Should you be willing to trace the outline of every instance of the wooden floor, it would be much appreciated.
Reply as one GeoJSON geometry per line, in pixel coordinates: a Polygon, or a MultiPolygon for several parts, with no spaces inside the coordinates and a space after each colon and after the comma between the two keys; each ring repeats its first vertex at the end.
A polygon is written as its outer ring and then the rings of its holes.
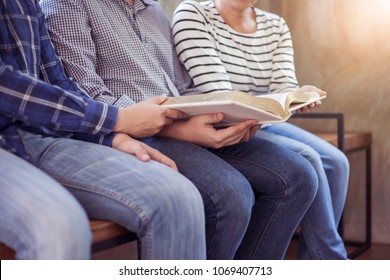
{"type": "MultiPolygon", "coordinates": [[[[373,244],[368,251],[365,252],[356,258],[356,260],[390,260],[390,245],[378,244],[373,244]]],[[[295,239],[293,239],[285,259],[290,260],[296,259],[296,255],[297,245],[298,241],[295,239]]],[[[352,252],[356,247],[347,246],[347,249],[348,253],[352,252]]]]}
{"type": "MultiPolygon", "coordinates": [[[[130,242],[123,245],[108,250],[93,254],[92,259],[99,260],[135,260],[138,258],[137,251],[137,242],[130,242]]],[[[390,260],[390,244],[373,244],[370,249],[362,254],[355,259],[359,260],[390,260]]],[[[285,257],[286,260],[292,260],[296,259],[296,254],[298,239],[293,239],[285,257]]],[[[347,246],[348,253],[350,253],[356,248],[354,247],[347,246]]]]}
{"type": "MultiPolygon", "coordinates": [[[[137,247],[135,242],[130,242],[130,243],[114,248],[110,250],[104,251],[93,255],[93,259],[102,259],[100,260],[109,259],[118,259],[122,260],[131,259],[137,259],[137,252],[136,254],[137,247]]],[[[364,253],[355,259],[359,260],[390,260],[390,245],[373,244],[369,250],[364,253]]],[[[298,240],[294,238],[286,255],[286,260],[292,260],[296,259],[296,252],[298,240]]],[[[356,248],[346,246],[349,253],[356,248]]]]}

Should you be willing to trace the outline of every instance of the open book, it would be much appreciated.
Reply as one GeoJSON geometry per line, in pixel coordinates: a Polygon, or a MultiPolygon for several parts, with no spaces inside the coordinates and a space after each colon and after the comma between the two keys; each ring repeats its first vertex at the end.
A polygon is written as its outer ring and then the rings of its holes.
{"type": "Polygon", "coordinates": [[[224,113],[224,120],[217,126],[223,126],[232,125],[248,119],[255,119],[261,124],[283,122],[290,118],[293,111],[326,97],[322,96],[315,92],[290,92],[253,96],[249,94],[238,91],[231,91],[229,92],[222,92],[194,95],[175,97],[170,97],[161,105],[184,112],[189,116],[214,113],[220,112],[224,113]]]}

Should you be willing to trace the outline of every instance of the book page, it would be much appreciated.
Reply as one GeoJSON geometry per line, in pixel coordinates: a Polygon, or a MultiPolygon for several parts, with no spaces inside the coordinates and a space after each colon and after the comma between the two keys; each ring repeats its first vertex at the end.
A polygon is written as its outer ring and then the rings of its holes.
{"type": "Polygon", "coordinates": [[[291,112],[308,105],[314,102],[325,98],[327,96],[320,96],[318,93],[314,92],[285,92],[283,93],[277,93],[260,95],[256,95],[255,97],[262,98],[267,98],[275,100],[281,104],[286,112],[289,111],[291,112]]]}
{"type": "Polygon", "coordinates": [[[289,110],[292,112],[308,105],[315,102],[323,99],[327,97],[325,96],[320,96],[318,97],[313,97],[308,100],[305,102],[294,102],[290,104],[289,110]]]}
{"type": "Polygon", "coordinates": [[[261,98],[266,98],[273,99],[280,103],[283,107],[285,106],[287,97],[291,92],[285,92],[283,93],[271,93],[259,95],[255,95],[254,97],[261,98]]]}

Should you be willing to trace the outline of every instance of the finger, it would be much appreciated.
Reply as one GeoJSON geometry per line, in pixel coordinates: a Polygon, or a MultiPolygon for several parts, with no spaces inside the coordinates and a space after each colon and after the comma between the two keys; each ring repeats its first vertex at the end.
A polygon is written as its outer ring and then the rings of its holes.
{"type": "Polygon", "coordinates": [[[252,138],[257,132],[260,128],[261,126],[262,125],[258,124],[253,126],[250,128],[250,138],[252,138]]]}
{"type": "Polygon", "coordinates": [[[163,155],[160,161],[159,162],[171,168],[176,171],[178,171],[178,169],[175,162],[171,159],[166,156],[163,155]]]}
{"type": "Polygon", "coordinates": [[[220,139],[224,140],[219,142],[224,145],[223,146],[236,144],[237,143],[241,141],[245,136],[248,131],[253,124],[252,120],[248,120],[243,122],[238,125],[229,127],[218,131],[220,139]]]}
{"type": "MultiPolygon", "coordinates": [[[[167,118],[166,117],[164,126],[167,125],[169,125],[173,123],[175,121],[173,119],[167,118]]],[[[162,126],[161,129],[163,128],[162,126]]]]}
{"type": "Polygon", "coordinates": [[[145,144],[145,148],[148,152],[151,158],[152,159],[161,163],[177,171],[178,171],[178,169],[175,162],[171,159],[163,154],[159,151],[145,144]]]}
{"type": "Polygon", "coordinates": [[[251,139],[250,134],[250,129],[248,129],[244,134],[242,138],[241,137],[240,142],[245,142],[249,141],[250,137],[251,139]]]}
{"type": "Polygon", "coordinates": [[[161,96],[156,96],[142,101],[139,103],[145,103],[156,104],[158,105],[164,102],[167,98],[167,96],[165,95],[159,95],[161,96]]]}
{"type": "Polygon", "coordinates": [[[256,125],[257,121],[255,120],[246,120],[237,125],[229,127],[228,130],[231,130],[233,134],[234,133],[239,133],[247,130],[254,125],[256,125]]]}
{"type": "Polygon", "coordinates": [[[140,142],[137,141],[133,139],[130,141],[126,140],[122,141],[115,147],[116,149],[129,154],[134,155],[140,160],[142,161],[146,161],[150,160],[150,157],[147,151],[141,146],[140,142]]]}
{"type": "Polygon", "coordinates": [[[213,113],[215,114],[210,114],[200,115],[192,117],[192,119],[193,119],[200,122],[204,124],[212,124],[217,123],[223,120],[223,113],[213,113]]]}
{"type": "Polygon", "coordinates": [[[168,108],[166,111],[166,117],[172,119],[181,119],[186,117],[188,116],[184,113],[180,111],[171,109],[168,108]]]}
{"type": "Polygon", "coordinates": [[[250,127],[251,127],[257,122],[254,120],[247,120],[237,125],[228,127],[229,128],[218,130],[219,138],[224,140],[219,141],[222,146],[231,145],[238,143],[244,139],[246,134],[246,133],[250,131],[250,127]]]}
{"type": "Polygon", "coordinates": [[[250,137],[250,128],[248,128],[248,129],[244,131],[240,134],[237,135],[237,137],[234,137],[230,139],[230,143],[227,145],[233,145],[238,143],[245,142],[249,141],[250,137]]]}
{"type": "Polygon", "coordinates": [[[259,124],[258,124],[251,126],[248,130],[248,131],[243,139],[243,141],[247,142],[248,141],[256,134],[259,129],[261,125],[259,124]]]}
{"type": "Polygon", "coordinates": [[[137,156],[138,159],[145,162],[150,160],[151,158],[151,157],[146,149],[143,148],[142,145],[141,145],[137,143],[132,143],[131,145],[131,149],[133,153],[137,156]]]}

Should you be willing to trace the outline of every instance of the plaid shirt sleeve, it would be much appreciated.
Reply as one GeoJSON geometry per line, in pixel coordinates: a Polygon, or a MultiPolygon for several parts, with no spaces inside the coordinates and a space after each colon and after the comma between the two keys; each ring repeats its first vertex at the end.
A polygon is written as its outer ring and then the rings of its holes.
{"type": "Polygon", "coordinates": [[[0,112],[8,117],[20,120],[32,126],[44,126],[56,130],[86,133],[98,135],[102,135],[110,133],[116,121],[117,113],[117,108],[98,102],[92,100],[75,93],[66,91],[57,86],[53,86],[32,77],[16,71],[14,71],[12,67],[5,64],[0,59],[0,105],[1,103],[0,112]]]}
{"type": "MultiPolygon", "coordinates": [[[[37,18],[19,16],[20,21],[17,26],[12,26],[16,30],[13,37],[4,37],[3,44],[7,43],[8,38],[21,42],[31,42],[31,44],[13,44],[10,40],[8,46],[24,46],[16,48],[20,51],[16,52],[4,52],[6,61],[0,57],[0,112],[10,119],[19,120],[31,126],[42,126],[56,130],[73,132],[78,138],[111,146],[114,135],[111,131],[116,121],[118,111],[116,107],[93,101],[79,89],[77,85],[65,76],[64,70],[56,54],[47,32],[44,22],[44,17],[37,2],[35,6],[37,18]],[[28,29],[22,27],[31,23],[27,21],[34,21],[37,20],[39,31],[33,33],[28,29]],[[34,46],[39,41],[40,58],[38,60],[34,46]],[[34,65],[34,61],[40,65],[38,71],[34,65]],[[22,70],[16,69],[13,65],[20,65],[22,70]],[[30,64],[25,63],[30,60],[30,64]],[[29,71],[23,67],[28,67],[29,71]],[[13,55],[17,53],[21,55],[13,55]]],[[[13,5],[8,9],[12,10],[13,5]]],[[[19,13],[18,9],[15,14],[19,13]]]]}

